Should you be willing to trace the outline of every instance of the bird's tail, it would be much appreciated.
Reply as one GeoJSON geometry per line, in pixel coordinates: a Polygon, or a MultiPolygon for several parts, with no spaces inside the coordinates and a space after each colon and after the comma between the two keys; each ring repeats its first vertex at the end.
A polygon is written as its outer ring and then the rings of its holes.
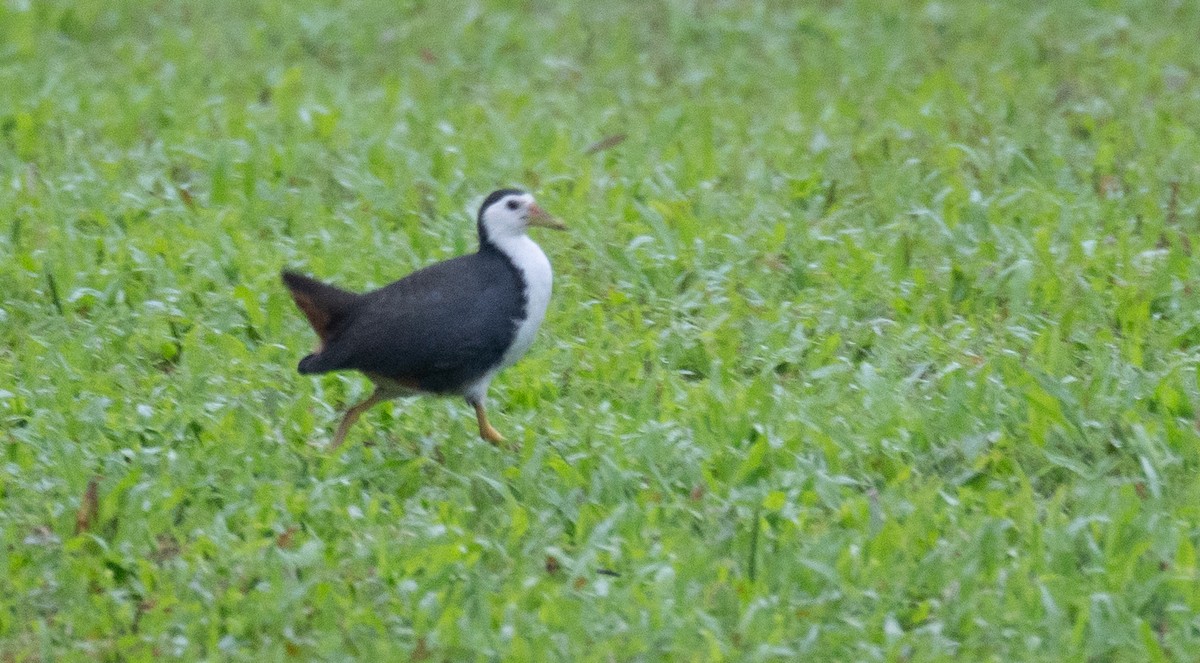
{"type": "MultiPolygon", "coordinates": [[[[361,295],[353,293],[291,271],[284,270],[281,275],[283,282],[297,305],[304,314],[321,341],[321,348],[328,342],[340,323],[359,301],[361,295]]],[[[315,373],[327,370],[321,366],[321,349],[301,360],[298,367],[299,373],[315,373]]]]}
{"type": "Polygon", "coordinates": [[[318,351],[301,358],[297,368],[298,372],[303,375],[321,373],[327,370],[322,366],[321,355],[318,351]]]}

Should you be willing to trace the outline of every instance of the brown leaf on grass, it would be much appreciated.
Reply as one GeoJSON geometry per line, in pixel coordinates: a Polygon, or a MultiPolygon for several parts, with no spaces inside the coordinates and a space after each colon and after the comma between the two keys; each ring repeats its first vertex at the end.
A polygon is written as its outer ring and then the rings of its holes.
{"type": "Polygon", "coordinates": [[[276,537],[276,546],[283,549],[288,549],[292,547],[294,543],[294,535],[299,529],[293,526],[286,529],[276,537]]]}
{"type": "Polygon", "coordinates": [[[624,133],[618,133],[606,137],[590,145],[585,151],[586,154],[594,154],[609,149],[618,145],[623,142],[628,138],[628,134],[624,133]]]}
{"type": "Polygon", "coordinates": [[[1096,184],[1096,190],[1097,194],[1103,197],[1108,198],[1114,197],[1120,193],[1122,189],[1122,182],[1116,175],[1106,174],[1099,177],[1096,184]]]}
{"type": "Polygon", "coordinates": [[[162,562],[175,557],[180,553],[181,548],[177,539],[173,536],[169,534],[159,534],[156,538],[156,550],[151,554],[151,558],[158,562],[162,562]]]}
{"type": "Polygon", "coordinates": [[[769,254],[762,257],[761,260],[762,264],[768,269],[775,272],[782,272],[789,269],[789,264],[785,256],[778,254],[769,254]]]}
{"type": "Polygon", "coordinates": [[[702,481],[696,484],[691,490],[689,494],[689,499],[694,502],[698,502],[703,498],[707,491],[706,483],[702,481]]]}
{"type": "Polygon", "coordinates": [[[24,545],[39,546],[45,546],[56,545],[61,542],[50,527],[46,525],[40,525],[33,528],[31,532],[23,540],[24,545]]]}
{"type": "Polygon", "coordinates": [[[423,661],[429,659],[431,654],[428,648],[425,637],[420,637],[417,641],[416,645],[410,657],[410,660],[415,661],[423,661]]]}
{"type": "Polygon", "coordinates": [[[99,505],[98,502],[98,489],[99,477],[95,476],[90,479],[79,508],[76,515],[76,523],[75,534],[80,534],[89,530],[97,517],[99,505]]]}
{"type": "Polygon", "coordinates": [[[181,186],[177,188],[177,193],[181,201],[190,209],[196,209],[196,204],[194,198],[188,188],[187,188],[181,186]]]}
{"type": "Polygon", "coordinates": [[[545,571],[550,574],[555,574],[560,570],[561,566],[558,560],[553,555],[548,555],[545,560],[545,571]]]}

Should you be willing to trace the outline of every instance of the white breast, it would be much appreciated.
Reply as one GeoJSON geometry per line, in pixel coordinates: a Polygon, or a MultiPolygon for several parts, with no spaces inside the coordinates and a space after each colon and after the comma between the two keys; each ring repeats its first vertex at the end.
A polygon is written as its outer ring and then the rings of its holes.
{"type": "Polygon", "coordinates": [[[548,259],[540,247],[527,236],[523,234],[513,237],[508,237],[496,243],[522,273],[526,289],[526,297],[525,318],[518,323],[513,343],[503,356],[501,363],[496,370],[512,365],[529,349],[544,318],[552,290],[552,270],[548,259]]]}

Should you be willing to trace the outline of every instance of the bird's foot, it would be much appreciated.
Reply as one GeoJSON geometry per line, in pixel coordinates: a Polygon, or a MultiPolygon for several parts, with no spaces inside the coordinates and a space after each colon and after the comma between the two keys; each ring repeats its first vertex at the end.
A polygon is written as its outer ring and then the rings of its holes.
{"type": "Polygon", "coordinates": [[[480,437],[494,446],[511,450],[517,450],[517,446],[509,442],[493,427],[485,421],[480,428],[480,437]]]}
{"type": "Polygon", "coordinates": [[[480,429],[480,437],[495,447],[501,449],[512,452],[519,452],[521,447],[519,443],[515,442],[509,441],[503,436],[493,427],[489,424],[485,423],[480,429]]]}
{"type": "Polygon", "coordinates": [[[508,444],[506,440],[490,423],[487,418],[485,409],[481,402],[474,402],[473,405],[476,412],[479,429],[480,437],[494,446],[503,448],[514,451],[519,449],[519,445],[508,444]]]}

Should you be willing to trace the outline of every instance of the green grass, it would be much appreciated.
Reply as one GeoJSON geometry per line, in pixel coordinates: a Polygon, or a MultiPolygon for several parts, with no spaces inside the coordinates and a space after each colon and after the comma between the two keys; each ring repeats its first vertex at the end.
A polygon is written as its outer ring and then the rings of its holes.
{"type": "Polygon", "coordinates": [[[1200,381],[1200,244],[1200,5],[1188,2],[795,2],[551,3],[262,0],[254,3],[4,0],[0,19],[0,661],[42,660],[1115,661],[1192,660],[1200,648],[1200,381]],[[473,206],[493,187],[525,185],[573,231],[538,236],[556,268],[556,295],[533,351],[494,383],[492,421],[523,449],[500,452],[477,439],[469,407],[454,399],[384,405],[366,415],[337,454],[323,450],[340,412],[370,388],[360,376],[299,377],[293,369],[314,338],[276,278],[286,265],[359,289],[384,284],[421,265],[474,248],[473,206]],[[80,533],[75,523],[93,476],[98,510],[80,533]],[[597,152],[587,147],[620,133],[627,139],[597,152]]]}

